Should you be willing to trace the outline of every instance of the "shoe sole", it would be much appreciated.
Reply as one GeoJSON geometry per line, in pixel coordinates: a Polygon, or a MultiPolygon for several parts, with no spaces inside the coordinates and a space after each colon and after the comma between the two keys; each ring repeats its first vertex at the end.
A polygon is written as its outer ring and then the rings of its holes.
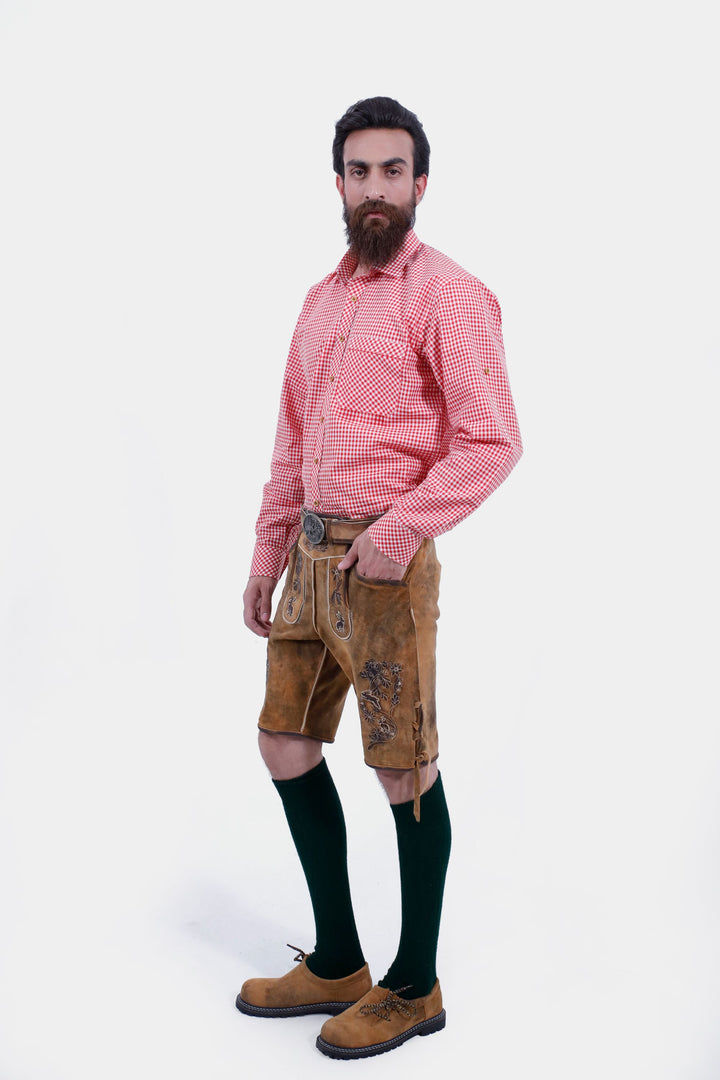
{"type": "Polygon", "coordinates": [[[247,1015],[268,1018],[278,1018],[298,1016],[312,1014],[328,1014],[334,1017],[344,1011],[356,1002],[352,1001],[344,1002],[325,1002],[289,1007],[261,1007],[253,1005],[245,1001],[239,994],[236,1000],[236,1008],[247,1015]]]}
{"type": "Polygon", "coordinates": [[[324,1055],[336,1059],[350,1060],[373,1056],[387,1052],[396,1048],[414,1036],[427,1036],[443,1029],[446,1024],[446,1013],[444,1008],[438,1015],[413,1026],[405,1032],[387,1041],[358,1048],[346,1048],[327,1043],[321,1036],[317,1037],[316,1046],[324,1055]]]}

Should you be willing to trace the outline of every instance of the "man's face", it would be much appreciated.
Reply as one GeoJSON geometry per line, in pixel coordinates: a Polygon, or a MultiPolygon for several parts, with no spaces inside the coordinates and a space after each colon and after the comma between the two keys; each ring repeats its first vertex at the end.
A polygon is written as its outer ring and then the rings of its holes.
{"type": "Polygon", "coordinates": [[[381,265],[392,257],[401,245],[408,230],[413,225],[415,205],[423,196],[427,182],[427,176],[413,177],[413,138],[403,129],[367,129],[351,133],[347,138],[344,147],[344,177],[337,177],[337,187],[343,201],[349,241],[362,262],[381,265]]]}

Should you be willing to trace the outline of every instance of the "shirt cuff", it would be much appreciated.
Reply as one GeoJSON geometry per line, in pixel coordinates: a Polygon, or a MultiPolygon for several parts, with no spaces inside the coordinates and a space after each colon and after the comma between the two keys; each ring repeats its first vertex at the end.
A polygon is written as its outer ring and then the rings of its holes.
{"type": "Polygon", "coordinates": [[[250,576],[268,576],[279,580],[288,562],[288,554],[284,551],[273,547],[258,543],[255,548],[250,571],[250,576]]]}
{"type": "Polygon", "coordinates": [[[368,534],[376,547],[387,557],[400,564],[406,566],[410,562],[422,543],[423,537],[413,530],[402,524],[387,513],[369,527],[368,534]]]}

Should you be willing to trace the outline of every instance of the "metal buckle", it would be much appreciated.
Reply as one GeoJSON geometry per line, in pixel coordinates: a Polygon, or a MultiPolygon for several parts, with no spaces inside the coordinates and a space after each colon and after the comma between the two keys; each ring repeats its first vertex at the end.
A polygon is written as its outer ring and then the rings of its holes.
{"type": "Polygon", "coordinates": [[[325,525],[323,520],[317,515],[310,512],[306,512],[303,518],[302,528],[309,542],[313,544],[318,544],[325,538],[325,525]]]}

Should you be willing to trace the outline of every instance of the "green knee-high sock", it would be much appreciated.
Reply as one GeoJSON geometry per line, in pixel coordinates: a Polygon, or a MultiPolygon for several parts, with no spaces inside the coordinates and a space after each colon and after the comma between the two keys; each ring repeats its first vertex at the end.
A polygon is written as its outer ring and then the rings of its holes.
{"type": "Polygon", "coordinates": [[[347,844],[345,822],[339,797],[324,758],[320,764],[301,776],[289,780],[273,781],[281,797],[288,822],[309,888],[316,926],[316,943],[314,951],[307,959],[309,969],[321,978],[342,978],[360,969],[365,962],[359,941],[352,907],[347,868],[347,844]]]}
{"type": "Polygon", "coordinates": [[[407,999],[429,995],[436,980],[436,955],[444,886],[451,845],[451,831],[448,810],[440,775],[421,799],[420,821],[415,821],[412,801],[391,806],[396,826],[400,869],[402,916],[400,943],[396,957],[380,985],[393,990],[409,987],[400,994],[407,999]]]}

